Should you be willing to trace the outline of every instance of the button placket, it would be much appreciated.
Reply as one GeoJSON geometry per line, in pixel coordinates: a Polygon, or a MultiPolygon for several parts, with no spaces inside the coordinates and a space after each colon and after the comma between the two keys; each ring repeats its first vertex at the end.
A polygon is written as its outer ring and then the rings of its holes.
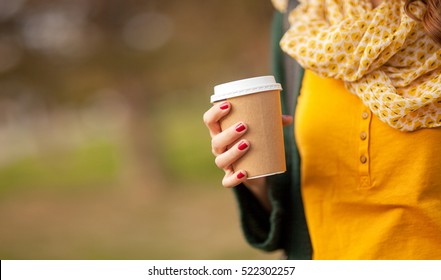
{"type": "Polygon", "coordinates": [[[370,131],[370,126],[371,122],[372,114],[369,109],[363,106],[360,114],[361,120],[360,119],[359,142],[359,158],[358,160],[360,180],[359,188],[363,189],[370,188],[371,186],[369,169],[370,163],[369,145],[370,131]]]}

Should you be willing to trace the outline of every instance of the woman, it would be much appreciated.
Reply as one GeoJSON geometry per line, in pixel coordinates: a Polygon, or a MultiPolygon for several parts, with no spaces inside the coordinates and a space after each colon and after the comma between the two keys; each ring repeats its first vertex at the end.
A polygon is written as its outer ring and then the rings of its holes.
{"type": "MultiPolygon", "coordinates": [[[[232,109],[229,103],[213,106],[203,117],[212,137],[212,148],[217,166],[225,170],[225,176],[222,182],[225,187],[234,187],[241,209],[243,227],[248,241],[254,246],[265,250],[284,249],[289,258],[340,259],[441,259],[441,28],[441,0],[413,1],[391,0],[377,1],[310,0],[301,2],[289,15],[290,27],[279,43],[284,52],[295,58],[305,70],[301,85],[296,84],[302,95],[297,99],[294,128],[296,140],[292,142],[290,173],[258,180],[246,180],[246,170],[232,171],[231,164],[246,153],[253,145],[246,140],[247,125],[242,123],[221,132],[218,121],[232,109]],[[239,138],[243,138],[246,147],[225,148],[239,138]]],[[[286,2],[275,1],[282,10],[286,8],[286,2]]],[[[285,116],[283,122],[288,125],[292,118],[285,116]]]]}

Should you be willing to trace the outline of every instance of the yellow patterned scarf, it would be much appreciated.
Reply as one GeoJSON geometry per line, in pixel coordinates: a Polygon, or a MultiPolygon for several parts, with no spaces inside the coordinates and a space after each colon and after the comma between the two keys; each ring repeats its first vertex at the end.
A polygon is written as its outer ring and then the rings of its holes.
{"type": "MultiPolygon", "coordinates": [[[[370,0],[300,0],[300,5],[289,15],[291,26],[280,42],[282,49],[297,60],[303,67],[313,71],[321,76],[343,80],[349,91],[359,96],[363,103],[380,119],[392,127],[404,131],[412,131],[423,128],[441,127],[441,48],[426,35],[421,24],[410,18],[404,11],[404,0],[384,0],[378,7],[373,8],[370,0]]],[[[418,1],[411,6],[411,11],[419,18],[426,7],[418,1]]],[[[285,1],[275,0],[282,9],[285,1]]]]}

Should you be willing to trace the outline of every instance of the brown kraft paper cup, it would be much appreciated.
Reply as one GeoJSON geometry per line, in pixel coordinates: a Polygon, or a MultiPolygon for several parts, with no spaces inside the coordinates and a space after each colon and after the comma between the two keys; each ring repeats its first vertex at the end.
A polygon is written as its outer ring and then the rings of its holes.
{"type": "Polygon", "coordinates": [[[244,122],[248,129],[246,133],[236,141],[233,145],[243,139],[247,139],[250,143],[250,149],[246,154],[233,164],[234,171],[241,170],[246,170],[249,179],[272,175],[285,172],[286,168],[283,133],[280,95],[281,85],[276,83],[273,76],[264,76],[223,84],[215,87],[215,95],[212,96],[212,100],[215,104],[227,101],[232,105],[230,113],[220,121],[222,131],[239,122],[244,122]],[[225,96],[229,96],[227,98],[219,99],[225,96]]]}

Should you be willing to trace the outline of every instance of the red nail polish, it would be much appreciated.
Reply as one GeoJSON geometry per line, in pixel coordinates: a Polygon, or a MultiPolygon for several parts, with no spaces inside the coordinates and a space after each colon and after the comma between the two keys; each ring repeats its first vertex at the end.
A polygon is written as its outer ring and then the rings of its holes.
{"type": "Polygon", "coordinates": [[[246,144],[243,140],[238,146],[239,151],[240,150],[244,150],[248,147],[247,142],[246,144]]]}
{"type": "Polygon", "coordinates": [[[246,175],[241,172],[240,171],[237,175],[238,180],[239,179],[241,179],[246,175]]]}
{"type": "Polygon", "coordinates": [[[237,132],[241,132],[245,130],[246,128],[242,123],[238,125],[237,125],[235,129],[236,129],[237,132]]]}
{"type": "Polygon", "coordinates": [[[220,109],[224,110],[228,109],[229,105],[227,102],[225,102],[220,105],[220,109]]]}

